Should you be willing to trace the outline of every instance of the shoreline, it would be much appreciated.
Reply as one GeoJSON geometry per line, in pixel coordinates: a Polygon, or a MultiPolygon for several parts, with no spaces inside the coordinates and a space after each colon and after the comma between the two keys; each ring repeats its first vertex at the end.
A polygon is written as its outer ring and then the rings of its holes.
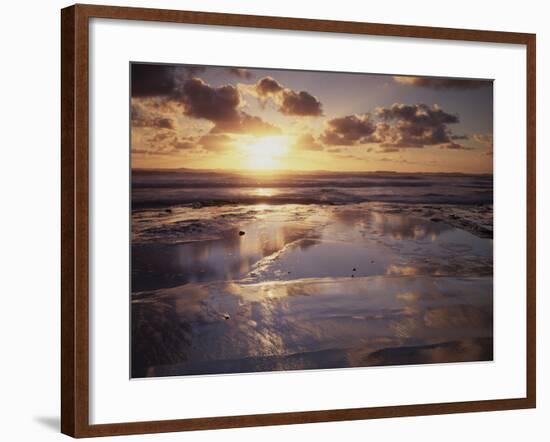
{"type": "Polygon", "coordinates": [[[132,377],[195,375],[272,371],[481,361],[492,360],[493,281],[492,205],[408,204],[389,202],[351,202],[344,204],[283,204],[187,205],[132,211],[132,377]]]}

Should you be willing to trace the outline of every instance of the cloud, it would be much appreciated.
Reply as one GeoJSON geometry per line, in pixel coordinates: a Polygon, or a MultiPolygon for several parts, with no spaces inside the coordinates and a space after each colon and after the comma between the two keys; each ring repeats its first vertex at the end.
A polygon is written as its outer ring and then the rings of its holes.
{"type": "Polygon", "coordinates": [[[493,145],[493,135],[491,134],[482,134],[478,133],[473,135],[473,139],[479,143],[488,146],[492,147],[493,145]]]}
{"type": "Polygon", "coordinates": [[[324,149],[324,146],[320,143],[309,133],[305,133],[298,136],[293,144],[293,148],[300,150],[320,151],[324,149]]]}
{"type": "Polygon", "coordinates": [[[326,124],[325,129],[320,138],[322,142],[328,145],[354,145],[368,142],[376,130],[376,126],[373,122],[369,114],[365,114],[359,115],[355,114],[329,120],[326,124]]]}
{"type": "Polygon", "coordinates": [[[396,103],[389,107],[381,107],[376,109],[374,116],[370,114],[355,114],[337,118],[328,121],[319,139],[326,145],[333,146],[348,146],[370,144],[378,144],[377,153],[392,153],[404,148],[422,148],[428,146],[438,146],[448,149],[470,149],[456,142],[456,140],[468,139],[466,135],[454,136],[447,125],[459,123],[458,116],[446,112],[437,105],[430,106],[423,104],[406,104],[396,103]]]}
{"type": "Polygon", "coordinates": [[[204,73],[207,69],[205,66],[189,65],[187,66],[182,66],[181,68],[186,75],[187,78],[195,75],[200,73],[204,73]]]}
{"type": "Polygon", "coordinates": [[[439,106],[435,105],[431,107],[425,104],[416,104],[412,105],[396,103],[387,108],[377,108],[376,113],[377,117],[386,122],[394,123],[391,127],[387,127],[382,144],[385,147],[410,148],[419,148],[427,146],[438,145],[452,142],[451,138],[452,134],[447,125],[460,122],[458,116],[443,111],[439,106]]]}
{"type": "Polygon", "coordinates": [[[452,142],[448,142],[450,143],[441,144],[440,147],[441,149],[456,150],[473,150],[473,148],[462,145],[458,143],[452,142]]]}
{"type": "Polygon", "coordinates": [[[180,101],[183,105],[183,111],[186,116],[205,119],[214,123],[212,133],[238,133],[271,134],[280,133],[280,129],[256,116],[252,116],[240,110],[242,104],[239,91],[236,86],[228,85],[213,87],[197,77],[186,81],[179,97],[180,101]]]}
{"type": "Polygon", "coordinates": [[[247,133],[257,135],[274,135],[279,134],[282,132],[280,128],[265,121],[259,117],[250,115],[245,112],[239,112],[239,118],[235,120],[220,121],[216,122],[216,125],[212,128],[211,133],[247,133]]]}
{"type": "Polygon", "coordinates": [[[247,69],[241,68],[227,68],[226,70],[231,74],[239,78],[244,79],[251,79],[253,76],[252,72],[247,69]]]}
{"type": "Polygon", "coordinates": [[[150,143],[156,143],[163,142],[168,139],[174,137],[173,133],[167,132],[157,132],[146,140],[150,143]]]}
{"type": "Polygon", "coordinates": [[[377,151],[375,152],[377,153],[390,153],[399,152],[400,150],[400,149],[392,147],[386,147],[381,149],[377,151]]]}
{"type": "Polygon", "coordinates": [[[136,98],[143,97],[167,97],[172,98],[178,91],[184,81],[199,73],[203,72],[207,69],[202,66],[182,66],[159,64],[149,64],[135,63],[131,65],[131,87],[132,97],[136,98]]]}
{"type": "Polygon", "coordinates": [[[476,89],[491,86],[493,81],[489,80],[484,80],[464,79],[446,78],[403,76],[394,76],[393,78],[396,83],[439,90],[444,89],[455,89],[459,90],[476,89]]]}
{"type": "Polygon", "coordinates": [[[165,129],[174,130],[174,121],[170,118],[167,117],[154,115],[148,112],[141,106],[135,105],[137,104],[132,104],[131,109],[131,121],[132,127],[148,128],[161,129],[165,129]]]}
{"type": "Polygon", "coordinates": [[[132,64],[131,73],[132,97],[139,97],[162,96],[170,95],[174,90],[176,86],[176,67],[167,65],[145,64],[132,64]]]}
{"type": "Polygon", "coordinates": [[[252,93],[258,98],[263,101],[270,99],[276,104],[278,111],[285,115],[292,116],[319,116],[323,115],[322,104],[317,98],[306,91],[296,91],[285,87],[270,76],[261,78],[252,89],[248,88],[247,90],[252,93]]]}
{"type": "Polygon", "coordinates": [[[491,134],[482,134],[478,133],[473,135],[473,140],[481,144],[487,150],[483,155],[489,156],[493,157],[493,135],[491,134]]]}
{"type": "Polygon", "coordinates": [[[198,78],[192,78],[184,83],[179,99],[184,106],[184,114],[191,117],[198,118],[203,118],[215,122],[238,120],[239,116],[237,109],[240,104],[240,96],[236,87],[228,85],[217,87],[213,87],[198,78]]]}
{"type": "Polygon", "coordinates": [[[302,116],[319,116],[323,115],[322,106],[320,102],[317,98],[305,91],[296,92],[291,90],[285,89],[282,93],[281,103],[278,110],[285,115],[302,116]]]}
{"type": "Polygon", "coordinates": [[[135,142],[138,146],[132,148],[132,154],[143,155],[151,155],[162,156],[179,154],[179,152],[192,149],[196,147],[196,141],[190,138],[182,138],[169,131],[163,131],[159,132],[155,132],[153,135],[146,138],[145,139],[141,138],[142,142],[135,142]]]}
{"type": "Polygon", "coordinates": [[[218,152],[230,149],[233,147],[233,139],[229,136],[225,134],[208,134],[203,136],[198,140],[198,144],[205,150],[211,152],[218,152]]]}
{"type": "Polygon", "coordinates": [[[261,79],[256,83],[255,87],[257,92],[260,97],[264,97],[278,94],[284,90],[283,86],[271,77],[268,76],[261,79]]]}
{"type": "Polygon", "coordinates": [[[384,120],[400,120],[424,126],[435,126],[441,124],[458,123],[458,116],[444,112],[437,104],[431,107],[425,104],[417,104],[411,105],[396,103],[388,108],[377,108],[377,115],[384,120]]]}

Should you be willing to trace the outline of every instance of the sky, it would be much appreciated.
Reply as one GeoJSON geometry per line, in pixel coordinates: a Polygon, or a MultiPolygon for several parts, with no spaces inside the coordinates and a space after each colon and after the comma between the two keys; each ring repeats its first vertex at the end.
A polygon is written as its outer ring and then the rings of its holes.
{"type": "Polygon", "coordinates": [[[491,80],[463,79],[372,74],[158,64],[131,63],[131,147],[133,168],[181,168],[239,170],[270,172],[296,170],[437,172],[493,173],[493,86],[491,80]]]}

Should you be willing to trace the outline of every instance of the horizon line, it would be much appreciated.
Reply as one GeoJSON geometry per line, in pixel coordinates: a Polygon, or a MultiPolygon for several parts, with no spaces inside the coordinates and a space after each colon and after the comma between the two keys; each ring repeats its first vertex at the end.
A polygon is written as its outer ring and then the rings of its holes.
{"type": "Polygon", "coordinates": [[[294,173],[338,173],[342,174],[349,173],[383,173],[406,174],[452,174],[475,175],[493,175],[493,172],[475,172],[453,171],[406,171],[384,170],[338,170],[316,169],[280,169],[262,170],[240,169],[235,168],[231,169],[213,168],[171,167],[130,167],[131,171],[159,171],[174,172],[183,171],[206,172],[225,172],[269,174],[294,173]]]}

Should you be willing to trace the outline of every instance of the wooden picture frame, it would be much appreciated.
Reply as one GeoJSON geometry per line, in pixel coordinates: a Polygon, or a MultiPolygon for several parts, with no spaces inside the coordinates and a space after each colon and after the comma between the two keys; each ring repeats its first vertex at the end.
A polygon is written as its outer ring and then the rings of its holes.
{"type": "Polygon", "coordinates": [[[536,403],[536,314],[535,273],[536,269],[535,194],[535,85],[536,81],[535,54],[536,40],[533,34],[366,23],[167,10],[87,5],[75,5],[61,10],[61,53],[62,67],[61,109],[62,152],[61,215],[62,285],[61,314],[62,318],[61,353],[61,432],[74,437],[84,437],[275,425],[367,419],[530,408],[534,408],[536,403]],[[364,408],[324,410],[290,413],[264,414],[89,425],[89,302],[88,295],[89,273],[89,164],[88,160],[89,118],[89,21],[91,17],[121,20],[135,20],[210,25],[309,31],[447,40],[517,44],[526,46],[527,110],[527,321],[526,396],[520,398],[364,408]]]}

